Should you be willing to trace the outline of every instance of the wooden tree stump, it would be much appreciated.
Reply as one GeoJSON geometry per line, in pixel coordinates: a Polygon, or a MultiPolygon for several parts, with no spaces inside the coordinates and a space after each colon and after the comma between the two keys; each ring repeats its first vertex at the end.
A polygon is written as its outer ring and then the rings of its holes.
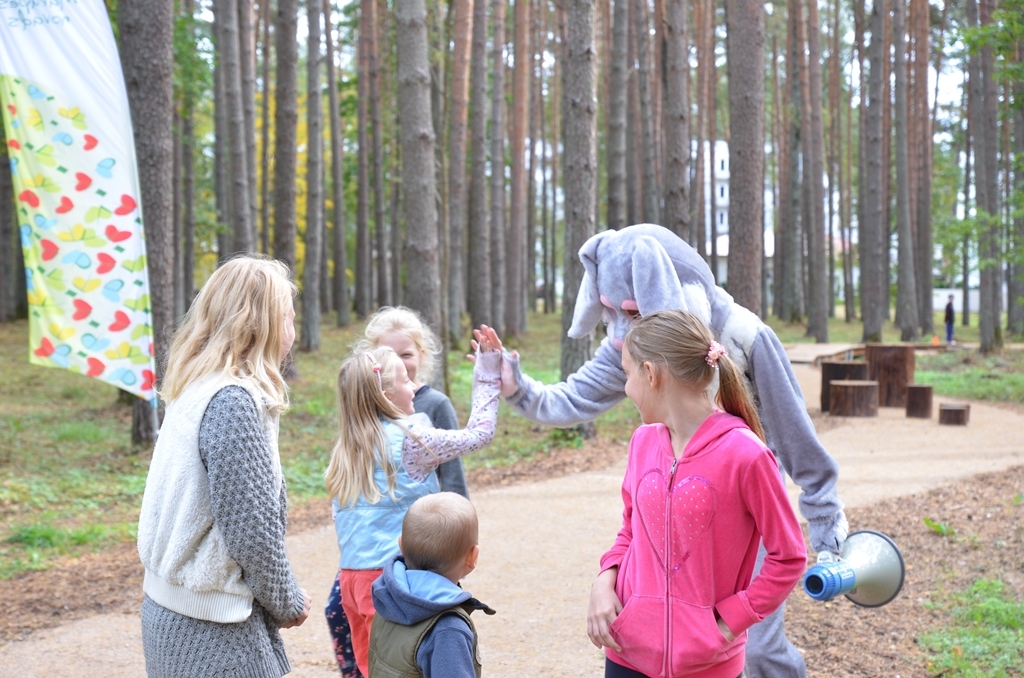
{"type": "Polygon", "coordinates": [[[941,403],[939,406],[939,424],[948,425],[957,425],[964,426],[969,423],[970,408],[970,404],[961,404],[941,403]]]}
{"type": "Polygon", "coordinates": [[[868,380],[868,364],[864,361],[842,360],[822,360],[820,364],[821,370],[821,412],[828,412],[830,407],[830,383],[838,380],[868,380]]]}
{"type": "Polygon", "coordinates": [[[830,415],[837,416],[873,417],[878,415],[879,399],[879,386],[876,380],[836,380],[831,382],[830,389],[830,415]]]}
{"type": "Polygon", "coordinates": [[[933,387],[929,385],[918,385],[912,384],[907,387],[906,417],[931,419],[933,406],[932,405],[933,387]]]}
{"type": "Polygon", "coordinates": [[[869,367],[868,379],[877,381],[879,386],[879,405],[885,407],[905,407],[907,386],[913,383],[914,379],[915,360],[914,345],[909,343],[870,343],[866,345],[865,357],[869,367]]]}

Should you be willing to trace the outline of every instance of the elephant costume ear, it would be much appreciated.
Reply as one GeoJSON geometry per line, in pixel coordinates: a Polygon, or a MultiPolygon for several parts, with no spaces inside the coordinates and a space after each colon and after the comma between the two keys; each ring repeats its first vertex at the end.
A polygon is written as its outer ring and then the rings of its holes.
{"type": "Polygon", "coordinates": [[[672,309],[688,309],[688,305],[673,262],[663,245],[653,237],[643,236],[636,239],[631,243],[632,253],[631,277],[635,298],[641,317],[661,310],[672,309]]]}
{"type": "Polygon", "coordinates": [[[588,239],[580,248],[579,256],[584,267],[584,271],[574,308],[573,321],[567,333],[569,337],[577,339],[586,337],[596,328],[604,313],[604,308],[600,300],[600,294],[598,290],[598,251],[602,242],[615,235],[616,231],[608,230],[597,234],[588,239]]]}

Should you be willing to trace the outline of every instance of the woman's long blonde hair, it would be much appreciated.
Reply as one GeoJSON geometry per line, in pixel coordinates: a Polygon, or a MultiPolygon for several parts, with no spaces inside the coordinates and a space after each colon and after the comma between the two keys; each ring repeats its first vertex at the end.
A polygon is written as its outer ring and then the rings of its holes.
{"type": "Polygon", "coordinates": [[[394,480],[398,470],[392,458],[387,436],[382,420],[396,423],[409,433],[398,421],[407,415],[383,394],[394,387],[400,359],[390,347],[382,346],[366,352],[357,352],[348,357],[340,367],[338,377],[339,415],[339,437],[334,446],[325,475],[325,484],[330,494],[342,507],[351,505],[362,497],[372,504],[380,500],[382,495],[374,480],[374,472],[377,464],[385,470],[388,481],[388,492],[393,498],[394,480]]]}
{"type": "Polygon", "coordinates": [[[421,384],[430,383],[441,355],[442,347],[440,342],[428,325],[416,311],[403,306],[381,307],[371,318],[366,327],[363,338],[358,341],[353,349],[356,353],[368,351],[379,345],[381,339],[385,334],[396,332],[404,334],[415,344],[420,353],[420,360],[416,381],[421,384]]]}
{"type": "MultiPolygon", "coordinates": [[[[714,337],[712,332],[696,315],[678,310],[665,310],[646,315],[634,321],[624,341],[624,347],[638,366],[647,361],[658,367],[664,367],[673,376],[683,382],[693,384],[702,389],[707,389],[714,379],[716,368],[708,363],[707,359],[714,337]]],[[[764,442],[765,437],[758,413],[741,373],[727,354],[717,358],[717,370],[719,374],[719,387],[716,399],[717,405],[725,411],[743,419],[754,433],[764,442]]]]}
{"type": "Polygon", "coordinates": [[[285,264],[260,255],[243,255],[227,261],[216,270],[199,292],[173,338],[159,394],[166,401],[174,400],[191,384],[211,374],[222,373],[253,381],[265,395],[268,408],[272,413],[280,413],[288,406],[288,388],[281,374],[282,335],[296,290],[285,264]]]}

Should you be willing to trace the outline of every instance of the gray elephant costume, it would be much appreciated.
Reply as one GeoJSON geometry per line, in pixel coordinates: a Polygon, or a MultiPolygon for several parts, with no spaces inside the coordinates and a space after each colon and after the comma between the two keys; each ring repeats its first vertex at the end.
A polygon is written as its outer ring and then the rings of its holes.
{"type": "MultiPolygon", "coordinates": [[[[564,382],[546,386],[522,373],[517,359],[511,362],[519,390],[506,400],[529,420],[563,428],[592,420],[623,399],[626,377],[621,365],[621,344],[629,329],[629,313],[644,315],[663,309],[681,309],[695,314],[710,326],[742,373],[758,407],[769,446],[778,457],[781,467],[801,489],[798,508],[807,521],[813,550],[840,552],[848,530],[843,506],[836,495],[838,465],[817,439],[800,387],[777,335],[754,314],[734,302],[730,295],[715,285],[711,270],[697,252],[669,230],[657,225],[645,224],[600,233],[587,240],[578,253],[585,267],[569,337],[584,338],[603,320],[607,325],[607,335],[592,358],[564,382]]],[[[785,638],[782,608],[748,631],[746,678],[807,675],[801,653],[785,638]]],[[[763,547],[757,565],[758,572],[764,555],[763,547]]]]}

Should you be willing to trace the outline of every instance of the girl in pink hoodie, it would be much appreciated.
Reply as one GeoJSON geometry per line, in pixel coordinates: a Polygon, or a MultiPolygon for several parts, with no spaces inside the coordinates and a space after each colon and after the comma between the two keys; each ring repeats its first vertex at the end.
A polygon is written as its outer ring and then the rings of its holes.
{"type": "Polygon", "coordinates": [[[625,391],[638,409],[644,424],[633,435],[622,489],[624,522],[612,547],[601,559],[601,573],[593,583],[588,616],[588,635],[596,646],[606,648],[606,678],[637,676],[713,678],[735,678],[743,672],[746,630],[779,607],[798,581],[807,563],[803,536],[786,491],[777,460],[765,444],[759,417],[738,370],[699,318],[680,310],[654,312],[635,321],[623,345],[622,364],[627,376],[625,391]],[[752,579],[760,540],[768,552],[759,575],[752,579]],[[718,391],[713,405],[707,392],[718,377],[718,391]]]}

